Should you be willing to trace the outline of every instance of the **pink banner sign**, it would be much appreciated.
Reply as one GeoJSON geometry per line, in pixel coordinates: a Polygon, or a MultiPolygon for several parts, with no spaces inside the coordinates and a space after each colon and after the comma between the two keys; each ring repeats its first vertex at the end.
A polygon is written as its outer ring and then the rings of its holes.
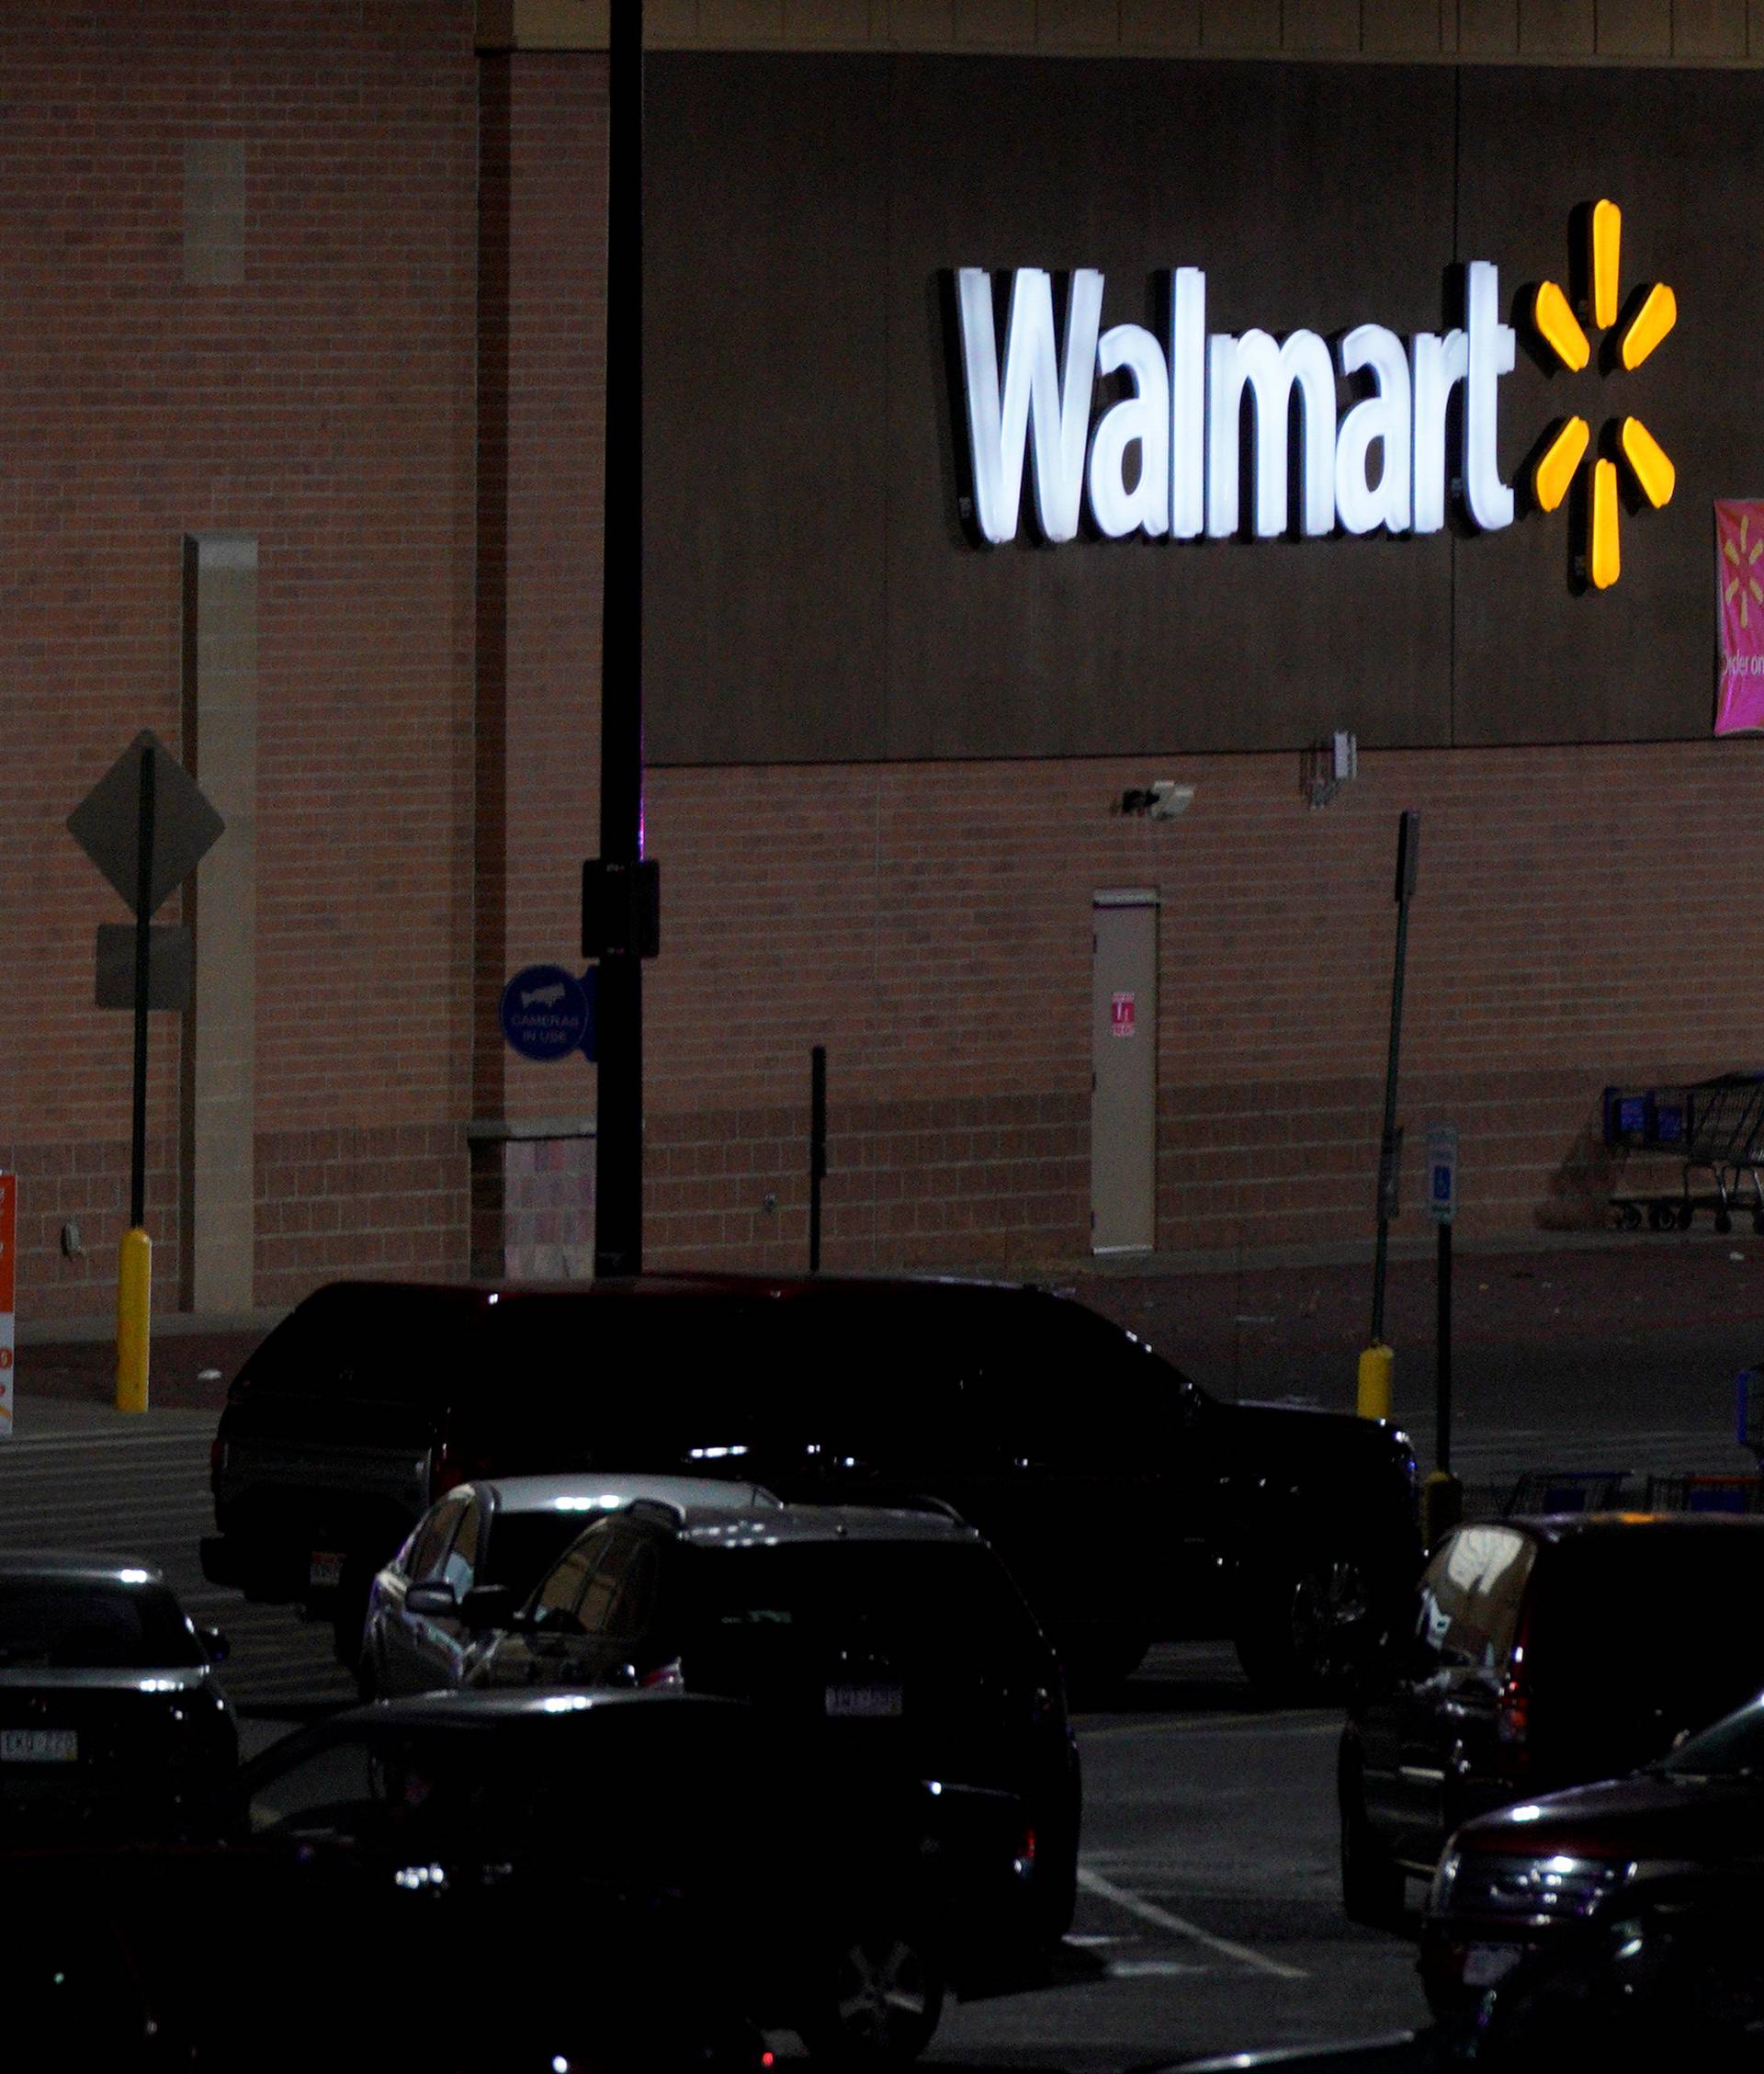
{"type": "Polygon", "coordinates": [[[1748,731],[1764,731],[1764,501],[1716,501],[1715,505],[1718,607],[1721,630],[1721,665],[1714,731],[1717,736],[1748,731]]]}

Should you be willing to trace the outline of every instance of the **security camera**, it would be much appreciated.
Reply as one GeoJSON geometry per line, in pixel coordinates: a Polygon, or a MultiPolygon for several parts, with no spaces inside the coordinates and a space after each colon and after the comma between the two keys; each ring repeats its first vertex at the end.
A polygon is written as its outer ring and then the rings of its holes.
{"type": "Polygon", "coordinates": [[[1148,810],[1149,818],[1161,821],[1175,820],[1186,811],[1194,796],[1194,787],[1170,780],[1157,780],[1150,787],[1150,800],[1148,810]]]}

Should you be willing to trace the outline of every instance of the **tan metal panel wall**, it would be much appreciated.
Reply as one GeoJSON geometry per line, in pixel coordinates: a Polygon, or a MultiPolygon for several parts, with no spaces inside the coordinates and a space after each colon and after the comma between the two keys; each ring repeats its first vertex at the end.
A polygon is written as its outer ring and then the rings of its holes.
{"type": "Polygon", "coordinates": [[[1093,899],[1091,1159],[1091,1251],[1099,1253],[1150,1250],[1155,1242],[1158,1021],[1157,978],[1158,895],[1152,890],[1099,893],[1093,899]]]}
{"type": "Polygon", "coordinates": [[[255,904],[257,731],[257,540],[249,533],[214,532],[187,536],[184,548],[185,763],[228,826],[185,890],[185,912],[194,935],[195,978],[183,1048],[181,1208],[184,1305],[203,1311],[240,1311],[254,1304],[254,1230],[255,904]]]}

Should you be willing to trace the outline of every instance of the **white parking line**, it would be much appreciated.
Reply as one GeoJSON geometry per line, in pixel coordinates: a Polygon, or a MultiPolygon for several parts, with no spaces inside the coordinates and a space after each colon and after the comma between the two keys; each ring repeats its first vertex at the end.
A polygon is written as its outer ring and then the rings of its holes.
{"type": "Polygon", "coordinates": [[[1305,1971],[1270,1958],[1244,1945],[1215,1936],[1196,1925],[1122,1887],[1082,1864],[1076,1873],[1079,1886],[1139,1920],[1270,1977],[1297,1981],[1310,1978],[1305,1971]]]}
{"type": "Polygon", "coordinates": [[[1284,1709],[1264,1713],[1232,1713],[1160,1716],[1153,1719],[1109,1722],[1091,1725],[1080,1715],[1075,1725],[1083,1739],[1162,1734],[1174,1730],[1202,1731],[1228,1730],[1239,1737],[1258,1731],[1268,1734],[1340,1733],[1340,1717],[1333,1713],[1318,1719],[1317,1709],[1284,1709]]]}

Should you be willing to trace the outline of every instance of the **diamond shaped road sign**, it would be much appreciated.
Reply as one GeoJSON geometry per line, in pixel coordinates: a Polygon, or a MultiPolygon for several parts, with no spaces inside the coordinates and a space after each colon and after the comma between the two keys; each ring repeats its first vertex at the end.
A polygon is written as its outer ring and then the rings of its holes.
{"type": "Polygon", "coordinates": [[[140,840],[141,776],[143,756],[153,757],[154,820],[148,913],[153,913],[193,869],[223,832],[225,823],[195,782],[151,731],[143,731],[92,788],[66,822],[67,828],[131,911],[136,912],[140,840]]]}

